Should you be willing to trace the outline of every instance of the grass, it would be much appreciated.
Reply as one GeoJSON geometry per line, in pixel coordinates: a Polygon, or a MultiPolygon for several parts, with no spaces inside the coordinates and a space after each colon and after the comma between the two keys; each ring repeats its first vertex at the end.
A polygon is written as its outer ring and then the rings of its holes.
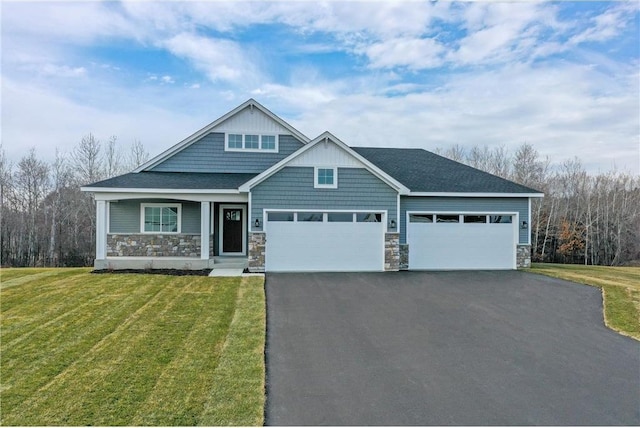
{"type": "Polygon", "coordinates": [[[265,307],[263,279],[259,277],[237,278],[220,278],[131,274],[91,274],[88,269],[2,269],[0,291],[0,424],[5,425],[183,425],[262,425],[264,409],[264,361],[265,307]]]}
{"type": "Polygon", "coordinates": [[[610,328],[623,334],[640,340],[640,267],[619,267],[549,264],[533,264],[529,271],[571,281],[602,288],[605,324],[610,328]]]}

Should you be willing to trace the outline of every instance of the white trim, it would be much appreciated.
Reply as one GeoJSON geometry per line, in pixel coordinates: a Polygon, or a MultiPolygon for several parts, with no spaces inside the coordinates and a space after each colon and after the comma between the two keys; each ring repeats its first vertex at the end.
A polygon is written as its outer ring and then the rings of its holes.
{"type": "Polygon", "coordinates": [[[397,196],[397,209],[396,218],[397,220],[396,233],[400,234],[401,228],[401,212],[400,208],[401,204],[401,198],[399,193],[397,196]]]}
{"type": "Polygon", "coordinates": [[[190,194],[186,193],[176,194],[148,193],[124,193],[98,193],[94,194],[94,200],[116,201],[121,200],[161,198],[195,202],[208,201],[212,202],[241,203],[247,202],[247,194],[190,194]]]}
{"type": "Polygon", "coordinates": [[[246,255],[247,231],[247,225],[246,221],[242,221],[242,252],[224,252],[223,248],[224,226],[223,209],[242,209],[242,215],[246,220],[247,216],[246,210],[248,206],[236,204],[219,204],[219,231],[218,235],[219,253],[221,256],[226,255],[246,255]]]}
{"type": "Polygon", "coordinates": [[[198,140],[203,136],[209,133],[215,128],[228,119],[242,111],[247,107],[256,108],[286,129],[295,137],[304,144],[308,143],[310,139],[277,116],[253,99],[250,99],[245,102],[231,111],[227,113],[185,139],[151,159],[134,170],[133,172],[140,172],[152,168],[198,140]]]}
{"type": "Polygon", "coordinates": [[[106,217],[107,219],[106,210],[107,206],[108,206],[106,201],[96,201],[96,259],[100,260],[105,259],[106,255],[107,228],[106,217]]]}
{"type": "Polygon", "coordinates": [[[105,201],[106,203],[106,231],[107,235],[110,234],[110,207],[111,201],[105,201]]]}
{"type": "Polygon", "coordinates": [[[314,169],[314,188],[321,189],[338,189],[338,167],[316,166],[314,169]],[[318,184],[318,174],[320,169],[327,170],[333,170],[333,184],[318,184]]]}
{"type": "Polygon", "coordinates": [[[210,240],[210,231],[211,203],[207,201],[201,201],[201,220],[200,225],[201,231],[201,260],[208,260],[210,257],[210,252],[209,248],[210,240]]]}
{"type": "Polygon", "coordinates": [[[237,194],[242,193],[237,189],[181,189],[159,188],[133,188],[111,187],[81,187],[81,191],[100,193],[110,193],[114,192],[131,193],[161,193],[178,194],[182,193],[197,194],[209,194],[213,193],[230,194],[237,194]]]}
{"type": "Polygon", "coordinates": [[[532,225],[531,212],[531,198],[529,198],[528,201],[528,214],[527,235],[527,243],[522,245],[527,245],[531,246],[531,229],[532,225]]]}
{"type": "Polygon", "coordinates": [[[343,149],[349,154],[362,163],[366,169],[378,178],[397,191],[401,194],[409,194],[409,189],[391,176],[373,164],[337,138],[328,132],[325,132],[313,140],[287,157],[283,159],[274,165],[239,187],[239,192],[247,192],[253,187],[265,180],[282,169],[293,160],[321,142],[326,142],[330,141],[343,149]]]}
{"type": "Polygon", "coordinates": [[[544,197],[544,193],[504,193],[476,192],[478,193],[470,192],[411,192],[405,196],[414,197],[426,196],[433,197],[492,197],[515,198],[529,198],[533,197],[540,198],[544,197]]]}
{"type": "Polygon", "coordinates": [[[225,137],[224,152],[242,152],[265,153],[279,153],[279,136],[276,134],[264,133],[266,134],[258,134],[250,132],[225,132],[225,137]],[[238,135],[242,135],[242,148],[233,148],[229,147],[229,134],[238,135]],[[262,138],[265,136],[275,137],[275,149],[262,149],[262,138]],[[254,135],[258,136],[258,148],[246,148],[246,135],[254,135]]]}
{"type": "Polygon", "coordinates": [[[182,203],[144,203],[144,202],[140,204],[140,233],[150,235],[157,234],[155,235],[171,234],[175,235],[181,233],[181,226],[182,220],[181,215],[182,203]],[[165,231],[145,231],[144,224],[145,226],[145,207],[159,207],[164,208],[177,207],[177,231],[173,232],[165,231]]]}

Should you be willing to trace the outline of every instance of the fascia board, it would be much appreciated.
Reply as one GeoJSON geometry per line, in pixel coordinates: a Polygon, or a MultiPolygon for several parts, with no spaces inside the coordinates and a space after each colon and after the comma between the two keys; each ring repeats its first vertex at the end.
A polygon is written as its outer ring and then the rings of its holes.
{"type": "Polygon", "coordinates": [[[209,194],[213,193],[224,194],[237,194],[241,192],[237,189],[178,189],[156,188],[125,188],[103,187],[81,187],[81,191],[85,192],[104,193],[113,193],[117,192],[126,193],[147,193],[170,194],[188,193],[193,194],[209,194]]]}
{"type": "Polygon", "coordinates": [[[431,197],[497,197],[520,198],[540,198],[544,197],[544,193],[508,193],[486,192],[410,192],[405,196],[414,197],[426,196],[431,197]]]}

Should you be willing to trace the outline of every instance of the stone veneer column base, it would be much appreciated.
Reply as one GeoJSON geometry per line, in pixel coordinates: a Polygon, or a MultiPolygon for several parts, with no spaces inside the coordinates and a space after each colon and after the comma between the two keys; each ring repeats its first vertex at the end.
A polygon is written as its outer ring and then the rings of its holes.
{"type": "Polygon", "coordinates": [[[516,262],[517,268],[531,268],[531,245],[517,245],[517,249],[516,262]]]}
{"type": "Polygon", "coordinates": [[[408,270],[409,268],[409,245],[407,244],[399,244],[399,270],[408,270]]]}
{"type": "Polygon", "coordinates": [[[385,250],[384,271],[399,271],[400,260],[399,237],[400,237],[399,233],[396,232],[392,233],[385,233],[385,250]]]}
{"type": "Polygon", "coordinates": [[[266,234],[263,232],[249,232],[249,239],[248,262],[248,270],[253,273],[258,273],[265,272],[265,252],[266,234]]]}

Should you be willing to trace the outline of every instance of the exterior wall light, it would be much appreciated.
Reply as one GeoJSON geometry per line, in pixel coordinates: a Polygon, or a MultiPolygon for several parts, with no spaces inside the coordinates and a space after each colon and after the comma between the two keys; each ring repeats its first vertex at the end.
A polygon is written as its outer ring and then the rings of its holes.
{"type": "Polygon", "coordinates": [[[254,224],[256,228],[260,228],[261,227],[261,223],[259,219],[260,218],[256,218],[254,224]]]}
{"type": "Polygon", "coordinates": [[[396,227],[396,222],[393,218],[391,221],[390,219],[389,226],[391,229],[395,229],[396,227]]]}
{"type": "Polygon", "coordinates": [[[526,220],[525,222],[524,219],[521,223],[521,229],[527,229],[528,224],[526,220]]]}

